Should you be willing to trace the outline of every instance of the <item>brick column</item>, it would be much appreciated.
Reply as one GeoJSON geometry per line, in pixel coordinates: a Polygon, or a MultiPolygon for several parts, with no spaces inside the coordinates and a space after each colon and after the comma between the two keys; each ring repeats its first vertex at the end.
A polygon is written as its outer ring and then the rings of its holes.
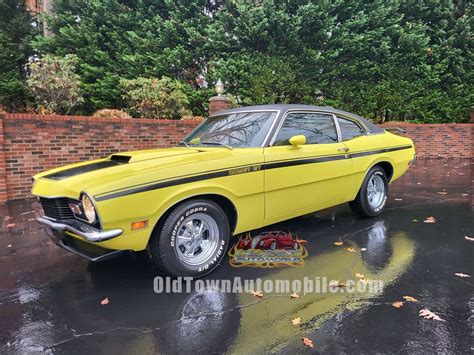
{"type": "Polygon", "coordinates": [[[211,115],[217,112],[229,109],[232,107],[230,98],[226,96],[214,96],[209,99],[209,106],[208,111],[209,115],[211,115]]]}
{"type": "Polygon", "coordinates": [[[4,146],[4,135],[3,130],[4,124],[5,114],[0,114],[0,203],[5,203],[8,199],[7,187],[6,174],[6,164],[4,146]]]}

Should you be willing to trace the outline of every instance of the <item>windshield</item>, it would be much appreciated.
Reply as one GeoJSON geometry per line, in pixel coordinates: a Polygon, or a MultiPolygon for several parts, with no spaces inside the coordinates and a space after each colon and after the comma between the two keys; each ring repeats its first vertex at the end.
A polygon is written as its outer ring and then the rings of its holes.
{"type": "Polygon", "coordinates": [[[270,128],[276,117],[277,112],[243,112],[216,116],[209,118],[194,130],[184,141],[185,144],[191,145],[220,145],[234,147],[261,147],[270,128]]]}

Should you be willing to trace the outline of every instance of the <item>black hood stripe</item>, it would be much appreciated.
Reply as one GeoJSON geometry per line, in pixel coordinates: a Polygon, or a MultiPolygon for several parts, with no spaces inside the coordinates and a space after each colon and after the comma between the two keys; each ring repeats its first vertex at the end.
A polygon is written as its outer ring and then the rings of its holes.
{"type": "Polygon", "coordinates": [[[403,146],[365,151],[348,154],[343,154],[320,157],[314,157],[302,159],[291,159],[259,164],[245,165],[223,170],[216,170],[197,175],[191,175],[179,177],[174,179],[160,180],[132,187],[129,187],[119,190],[112,191],[94,196],[97,201],[102,201],[148,191],[184,184],[222,177],[240,174],[287,167],[308,164],[312,164],[339,160],[356,158],[364,156],[372,155],[407,149],[411,149],[412,145],[403,146]]]}
{"type": "Polygon", "coordinates": [[[119,165],[124,164],[124,162],[115,160],[108,160],[106,161],[102,161],[84,165],[64,170],[58,172],[43,176],[45,178],[55,180],[61,180],[81,174],[103,169],[119,165]]]}

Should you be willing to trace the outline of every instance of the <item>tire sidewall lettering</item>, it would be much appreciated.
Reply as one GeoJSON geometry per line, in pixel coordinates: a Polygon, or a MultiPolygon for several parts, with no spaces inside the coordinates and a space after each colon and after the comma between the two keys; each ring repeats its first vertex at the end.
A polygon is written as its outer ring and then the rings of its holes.
{"type": "Polygon", "coordinates": [[[188,210],[181,215],[173,226],[173,228],[171,234],[170,242],[170,246],[173,247],[175,246],[176,238],[176,236],[179,230],[184,219],[195,213],[200,212],[207,212],[207,207],[199,206],[201,207],[195,207],[188,210]]]}
{"type": "Polygon", "coordinates": [[[220,245],[218,249],[211,260],[207,263],[199,267],[197,271],[200,272],[204,272],[206,271],[217,262],[221,259],[221,255],[224,253],[225,247],[225,242],[226,241],[222,240],[220,241],[220,245]]]}

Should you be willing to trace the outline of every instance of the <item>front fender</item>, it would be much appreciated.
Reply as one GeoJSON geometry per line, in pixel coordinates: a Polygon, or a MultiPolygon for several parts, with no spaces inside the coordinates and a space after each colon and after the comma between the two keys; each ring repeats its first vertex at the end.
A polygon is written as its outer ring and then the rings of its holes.
{"type": "Polygon", "coordinates": [[[229,188],[220,184],[215,183],[211,185],[200,184],[192,185],[182,185],[166,189],[159,189],[152,192],[140,193],[102,201],[97,201],[97,206],[103,222],[103,228],[121,228],[124,232],[122,236],[99,244],[104,248],[117,249],[130,249],[136,251],[145,249],[155,226],[160,219],[168,210],[182,201],[195,197],[210,195],[216,195],[224,197],[232,203],[237,213],[237,222],[234,233],[239,233],[243,231],[252,229],[263,224],[263,195],[258,193],[249,194],[247,193],[239,195],[229,188]],[[140,231],[131,231],[131,223],[143,220],[148,220],[148,228],[140,231]]]}

